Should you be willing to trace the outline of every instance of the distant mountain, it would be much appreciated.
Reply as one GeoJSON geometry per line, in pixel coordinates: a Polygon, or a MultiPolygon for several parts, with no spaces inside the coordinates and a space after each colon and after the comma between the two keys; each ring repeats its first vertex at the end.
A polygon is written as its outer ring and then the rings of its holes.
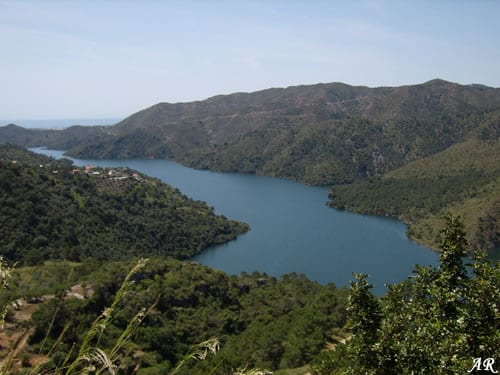
{"type": "Polygon", "coordinates": [[[482,89],[487,89],[491,87],[489,86],[477,83],[473,83],[468,85],[471,87],[482,89]]]}
{"type": "Polygon", "coordinates": [[[253,173],[293,179],[316,185],[335,185],[333,205],[351,210],[397,216],[412,224],[413,237],[433,246],[437,243],[433,226],[446,209],[463,212],[472,239],[483,247],[495,247],[500,216],[497,203],[500,199],[498,189],[492,188],[500,172],[487,166],[493,159],[495,165],[500,158],[499,149],[490,145],[500,139],[500,89],[477,84],[461,85],[437,79],[418,85],[373,88],[335,83],[269,89],[252,93],[240,93],[216,96],[203,101],[176,104],[160,103],[136,113],[114,126],[85,128],[75,127],[60,131],[44,131],[28,130],[11,125],[0,129],[0,140],[31,146],[45,145],[53,148],[69,150],[68,155],[91,158],[174,158],[181,163],[197,168],[229,172],[253,173]],[[456,174],[444,173],[437,160],[444,160],[456,174]],[[486,199],[473,207],[474,196],[486,199]],[[475,157],[475,167],[469,167],[470,157],[475,157]],[[489,154],[476,154],[489,149],[489,154]],[[397,177],[399,172],[407,177],[397,177]]]}
{"type": "Polygon", "coordinates": [[[112,138],[111,131],[111,127],[103,126],[85,126],[77,125],[62,129],[29,129],[21,127],[15,124],[10,124],[0,128],[0,143],[14,144],[26,147],[44,146],[55,149],[64,150],[68,150],[86,143],[93,142],[99,143],[108,138],[112,138]]]}
{"type": "Polygon", "coordinates": [[[217,96],[201,101],[174,104],[160,103],[132,115],[116,125],[109,127],[73,127],[58,131],[38,131],[0,128],[0,140],[30,146],[44,145],[55,148],[68,150],[69,155],[89,158],[173,158],[190,166],[221,171],[233,171],[271,175],[299,180],[312,184],[331,184],[348,183],[383,174],[418,159],[437,153],[475,133],[487,122],[499,117],[500,103],[500,89],[485,87],[465,86],[440,80],[433,80],[423,84],[410,86],[373,88],[335,83],[269,89],[252,93],[239,93],[217,96]]]}
{"type": "Polygon", "coordinates": [[[3,127],[0,127],[0,143],[8,143],[20,145],[29,145],[35,143],[42,142],[47,135],[47,138],[52,131],[48,130],[30,129],[26,129],[22,127],[15,124],[9,124],[3,127]]]}

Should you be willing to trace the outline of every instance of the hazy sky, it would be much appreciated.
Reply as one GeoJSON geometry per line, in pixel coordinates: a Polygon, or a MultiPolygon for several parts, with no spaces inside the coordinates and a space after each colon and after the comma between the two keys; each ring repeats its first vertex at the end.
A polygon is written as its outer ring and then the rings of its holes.
{"type": "Polygon", "coordinates": [[[437,77],[464,84],[476,82],[500,88],[500,1],[473,0],[391,1],[237,1],[166,1],[120,1],[92,0],[44,1],[0,0],[0,119],[23,119],[123,117],[155,103],[200,100],[214,95],[276,87],[338,81],[354,85],[385,86],[420,83],[437,77]]]}

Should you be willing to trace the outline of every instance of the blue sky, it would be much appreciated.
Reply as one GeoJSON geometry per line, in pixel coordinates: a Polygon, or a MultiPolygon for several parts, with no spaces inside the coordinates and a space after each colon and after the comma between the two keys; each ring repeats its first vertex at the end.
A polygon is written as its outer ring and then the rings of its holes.
{"type": "Polygon", "coordinates": [[[420,83],[437,77],[464,84],[476,82],[500,88],[500,1],[444,1],[271,1],[122,1],[90,0],[46,1],[0,0],[0,119],[120,118],[156,103],[201,100],[214,95],[276,87],[334,81],[357,85],[386,86],[420,83]]]}

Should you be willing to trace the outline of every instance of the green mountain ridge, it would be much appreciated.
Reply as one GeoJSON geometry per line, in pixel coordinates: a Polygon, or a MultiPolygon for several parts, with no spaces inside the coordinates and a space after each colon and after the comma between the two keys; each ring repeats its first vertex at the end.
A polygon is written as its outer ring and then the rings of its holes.
{"type": "Polygon", "coordinates": [[[463,217],[469,237],[469,241],[473,246],[486,250],[498,248],[500,244],[500,176],[500,140],[496,135],[494,139],[470,139],[452,146],[442,152],[416,161],[388,173],[381,177],[372,178],[352,184],[334,187],[330,195],[330,206],[358,212],[398,217],[411,225],[409,232],[411,237],[436,249],[439,241],[439,228],[443,227],[445,214],[451,211],[463,217]]]}
{"type": "Polygon", "coordinates": [[[29,264],[35,264],[47,259],[63,259],[81,261],[89,258],[104,259],[128,259],[139,256],[168,255],[183,259],[189,258],[210,246],[226,242],[249,229],[248,225],[228,219],[215,213],[206,203],[189,199],[177,190],[159,181],[129,169],[77,168],[67,159],[59,160],[35,154],[14,146],[0,145],[0,205],[2,209],[0,216],[0,253],[7,259],[29,264]]]}
{"type": "MultiPolygon", "coordinates": [[[[419,164],[418,160],[433,160],[432,155],[454,155],[449,159],[461,167],[469,156],[465,153],[445,152],[460,144],[481,147],[500,138],[500,89],[477,84],[463,85],[436,79],[417,85],[373,88],[334,83],[273,88],[251,93],[236,93],[188,103],[159,103],[136,113],[111,127],[73,127],[58,131],[27,130],[10,125],[0,129],[0,142],[11,142],[27,146],[44,146],[67,150],[67,154],[75,157],[120,159],[137,158],[172,158],[187,166],[224,172],[239,172],[273,176],[291,179],[314,185],[336,186],[337,206],[360,212],[398,216],[413,225],[425,216],[430,220],[425,226],[433,227],[444,211],[450,209],[471,217],[466,223],[471,238],[477,238],[481,230],[488,227],[488,239],[477,240],[482,247],[495,246],[495,229],[499,214],[494,202],[498,201],[498,191],[491,185],[499,172],[490,170],[487,177],[481,175],[482,162],[499,160],[498,148],[492,149],[493,155],[481,155],[476,166],[453,174],[431,171],[437,166],[431,162],[419,164]],[[463,194],[472,189],[487,190],[483,198],[487,203],[466,199],[463,194]],[[426,167],[432,175],[427,182],[419,177],[421,192],[411,188],[416,175],[421,175],[426,167]],[[390,174],[406,167],[411,177],[393,179],[390,174]],[[400,198],[400,208],[380,204],[390,204],[391,196],[383,195],[389,193],[400,198]],[[377,186],[370,194],[362,192],[380,178],[385,187],[377,186]],[[401,208],[404,202],[412,202],[413,208],[401,208]],[[449,190],[428,189],[433,184],[449,190]],[[401,197],[402,192],[409,193],[412,197],[401,197]],[[352,188],[359,193],[346,194],[352,188]],[[369,204],[363,201],[369,198],[374,200],[369,204]]],[[[435,230],[412,227],[412,237],[435,248],[435,230]]]]}
{"type": "Polygon", "coordinates": [[[216,96],[203,101],[176,104],[160,103],[136,113],[112,127],[90,127],[85,132],[77,126],[60,131],[20,131],[17,139],[12,136],[12,129],[0,129],[0,140],[27,146],[44,146],[67,150],[69,155],[77,157],[121,159],[132,158],[173,158],[189,166],[228,172],[233,171],[262,174],[294,179],[316,185],[349,183],[371,176],[380,175],[413,161],[433,154],[463,140],[500,108],[500,89],[486,87],[464,86],[440,80],[433,80],[419,85],[373,88],[335,83],[276,88],[250,93],[240,93],[216,96]]]}

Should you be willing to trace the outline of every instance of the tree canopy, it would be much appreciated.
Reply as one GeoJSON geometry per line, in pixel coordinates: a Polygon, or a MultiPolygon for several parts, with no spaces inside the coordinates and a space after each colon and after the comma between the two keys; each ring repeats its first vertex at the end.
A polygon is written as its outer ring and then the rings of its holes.
{"type": "Polygon", "coordinates": [[[500,264],[488,262],[483,253],[477,253],[473,263],[468,266],[464,262],[467,246],[466,236],[461,219],[451,215],[446,217],[446,226],[441,232],[441,259],[439,269],[417,266],[414,275],[404,282],[390,286],[387,295],[377,301],[371,293],[366,275],[359,275],[357,281],[353,283],[347,309],[352,312],[349,323],[353,333],[353,339],[340,350],[322,355],[330,358],[317,363],[317,373],[322,374],[454,374],[463,373],[472,368],[474,359],[499,358],[500,352],[500,264]]]}
{"type": "Polygon", "coordinates": [[[168,255],[178,258],[188,258],[210,246],[226,242],[249,229],[248,225],[215,214],[213,208],[203,202],[190,199],[175,189],[157,179],[151,178],[129,169],[80,168],[73,166],[69,160],[55,160],[14,147],[0,145],[0,254],[12,261],[18,261],[28,264],[36,264],[48,259],[63,259],[79,261],[91,258],[100,259],[124,259],[141,256],[168,255]]]}

